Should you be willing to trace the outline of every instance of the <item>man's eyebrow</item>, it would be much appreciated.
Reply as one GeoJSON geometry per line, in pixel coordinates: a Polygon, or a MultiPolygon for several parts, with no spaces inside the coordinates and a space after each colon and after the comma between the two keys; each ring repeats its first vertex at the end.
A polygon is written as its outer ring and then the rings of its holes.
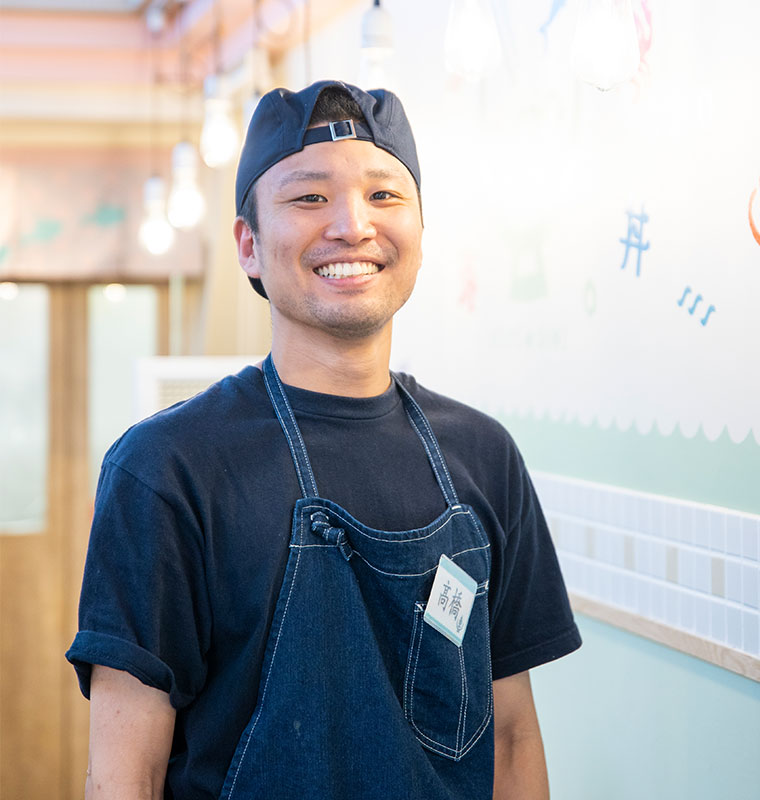
{"type": "MultiPolygon", "coordinates": [[[[295,170],[282,177],[277,187],[281,189],[290,184],[301,181],[325,181],[330,179],[332,174],[326,171],[306,170],[295,170]]],[[[403,176],[403,172],[392,168],[384,169],[369,169],[364,172],[365,177],[375,180],[399,179],[403,176]]]]}
{"type": "Polygon", "coordinates": [[[280,189],[292,183],[300,181],[321,181],[328,180],[330,176],[330,172],[305,170],[296,170],[282,177],[278,185],[280,189]]]}
{"type": "Polygon", "coordinates": [[[401,170],[391,169],[374,169],[365,171],[365,175],[370,178],[382,180],[391,179],[397,179],[403,176],[403,172],[401,170]]]}

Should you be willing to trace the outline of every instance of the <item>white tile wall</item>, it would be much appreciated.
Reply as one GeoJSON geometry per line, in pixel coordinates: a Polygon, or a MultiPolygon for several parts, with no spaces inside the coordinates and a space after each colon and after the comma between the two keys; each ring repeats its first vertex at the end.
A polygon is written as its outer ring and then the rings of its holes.
{"type": "Polygon", "coordinates": [[[759,575],[757,567],[749,563],[744,562],[742,569],[742,603],[755,609],[758,609],[758,579],[759,575]]]}
{"type": "Polygon", "coordinates": [[[726,642],[726,607],[717,603],[711,603],[711,623],[710,638],[719,642],[726,642]]]}
{"type": "Polygon", "coordinates": [[[754,656],[760,656],[760,516],[625,490],[545,473],[533,473],[533,479],[553,536],[566,582],[570,591],[666,624],[754,656]]]}
{"type": "Polygon", "coordinates": [[[741,603],[742,597],[742,589],[741,562],[727,558],[725,566],[726,570],[726,598],[737,603],[741,603]]]}
{"type": "Polygon", "coordinates": [[[743,650],[754,655],[760,655],[760,625],[756,614],[745,611],[743,623],[743,650]]]}
{"type": "Polygon", "coordinates": [[[742,519],[743,541],[743,556],[747,559],[757,561],[760,557],[760,521],[753,519],[742,519]]]}
{"type": "Polygon", "coordinates": [[[726,552],[731,555],[740,556],[742,552],[741,529],[741,519],[734,515],[726,518],[727,530],[727,537],[726,552]]]}

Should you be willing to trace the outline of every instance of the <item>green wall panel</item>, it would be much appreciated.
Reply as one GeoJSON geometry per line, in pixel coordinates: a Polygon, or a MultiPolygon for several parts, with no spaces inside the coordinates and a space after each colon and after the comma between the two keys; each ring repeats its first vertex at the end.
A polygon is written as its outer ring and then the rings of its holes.
{"type": "Polygon", "coordinates": [[[754,513],[760,513],[760,447],[750,433],[742,443],[735,444],[725,431],[716,441],[709,441],[700,430],[693,438],[684,437],[677,428],[671,435],[664,436],[655,429],[642,435],[632,427],[623,433],[614,426],[607,428],[509,415],[500,418],[517,442],[530,468],[621,487],[754,513]]]}

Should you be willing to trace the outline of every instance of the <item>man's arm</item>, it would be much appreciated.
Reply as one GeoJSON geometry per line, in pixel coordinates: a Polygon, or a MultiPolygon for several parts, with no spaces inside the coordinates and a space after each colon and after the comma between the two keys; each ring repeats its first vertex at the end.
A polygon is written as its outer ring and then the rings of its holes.
{"type": "Polygon", "coordinates": [[[529,672],[525,671],[493,682],[494,701],[495,760],[493,800],[549,800],[549,789],[543,745],[532,695],[529,672]]]}
{"type": "Polygon", "coordinates": [[[172,741],[176,714],[167,693],[147,686],[127,672],[94,665],[90,693],[90,740],[89,763],[85,794],[86,800],[161,800],[164,795],[164,783],[172,741]]]}

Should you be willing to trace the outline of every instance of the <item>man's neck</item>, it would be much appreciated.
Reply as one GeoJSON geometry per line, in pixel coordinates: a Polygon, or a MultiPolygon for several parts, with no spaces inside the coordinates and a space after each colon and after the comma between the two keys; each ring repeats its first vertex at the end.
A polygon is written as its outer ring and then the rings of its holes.
{"type": "Polygon", "coordinates": [[[277,327],[273,327],[272,356],[283,383],[321,393],[352,397],[372,397],[383,393],[390,384],[389,364],[391,337],[391,324],[384,330],[372,336],[356,340],[337,339],[320,331],[310,332],[309,336],[297,335],[290,331],[278,331],[277,327]]]}

